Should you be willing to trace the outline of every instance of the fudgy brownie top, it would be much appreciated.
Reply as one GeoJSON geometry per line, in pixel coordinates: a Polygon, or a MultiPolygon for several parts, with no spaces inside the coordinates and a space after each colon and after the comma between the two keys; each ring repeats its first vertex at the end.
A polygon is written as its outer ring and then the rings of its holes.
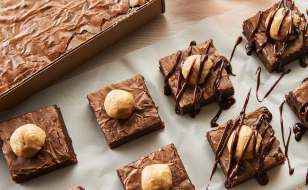
{"type": "Polygon", "coordinates": [[[0,94],[11,88],[43,68],[63,54],[79,45],[81,43],[89,39],[99,32],[105,29],[136,10],[134,7],[145,4],[148,0],[90,0],[84,1],[72,0],[32,1],[10,0],[11,1],[0,0],[0,26],[1,30],[0,35],[0,94]]]}
{"type": "MultiPolygon", "coordinates": [[[[245,179],[254,174],[257,174],[257,169],[259,161],[259,156],[251,159],[242,160],[242,166],[244,166],[243,172],[239,175],[235,175],[231,182],[241,181],[245,181],[245,179]]],[[[285,157],[280,147],[280,142],[276,139],[272,146],[270,151],[266,156],[264,162],[264,168],[268,167],[281,161],[285,161],[285,157]]],[[[214,152],[215,152],[219,144],[222,135],[227,124],[223,125],[218,127],[208,132],[207,138],[208,137],[214,152]]],[[[256,110],[245,115],[244,121],[243,125],[251,126],[258,118],[262,114],[262,110],[260,108],[256,110]]],[[[226,169],[229,165],[229,158],[230,154],[228,149],[226,145],[220,158],[220,164],[226,176],[226,169]]],[[[264,145],[272,138],[270,135],[272,129],[266,131],[265,135],[262,140],[264,145]]],[[[258,131],[261,134],[265,128],[268,123],[264,118],[261,123],[260,127],[258,131]]],[[[233,162],[232,169],[235,167],[236,163],[237,162],[233,162]]],[[[230,134],[230,127],[228,132],[230,134]]],[[[235,120],[233,120],[232,123],[233,124],[235,120]]],[[[261,147],[264,148],[264,146],[261,147]]]]}
{"type": "MultiPolygon", "coordinates": [[[[208,43],[211,43],[209,48],[208,55],[209,59],[214,63],[220,58],[220,56],[217,51],[212,42],[212,39],[207,41],[196,45],[197,46],[192,46],[192,55],[202,55],[208,43]]],[[[178,65],[173,75],[172,74],[168,80],[173,95],[176,94],[178,83],[178,74],[182,75],[179,68],[181,61],[185,58],[187,54],[188,48],[182,51],[181,56],[178,65]]],[[[193,101],[195,86],[191,85],[188,85],[179,102],[180,107],[185,107],[185,106],[193,104],[193,101]]],[[[165,57],[159,60],[160,66],[162,67],[164,76],[171,70],[175,62],[177,53],[173,54],[165,57]]],[[[213,88],[215,80],[217,76],[219,68],[212,73],[214,74],[209,77],[209,81],[207,82],[206,89],[203,94],[203,99],[207,99],[215,95],[213,88]]],[[[221,80],[219,87],[219,90],[222,91],[233,89],[233,85],[228,75],[227,71],[223,68],[221,80]]],[[[186,80],[182,80],[181,87],[185,81],[186,80]]]]}
{"type": "Polygon", "coordinates": [[[63,131],[63,128],[65,128],[61,114],[59,109],[55,105],[44,108],[40,110],[25,114],[16,118],[0,123],[0,139],[2,143],[3,152],[9,167],[12,177],[18,177],[21,175],[26,175],[52,166],[69,160],[75,160],[77,164],[76,156],[74,152],[70,146],[71,140],[69,136],[66,136],[66,132],[63,131]],[[10,144],[10,138],[13,132],[19,127],[26,124],[33,124],[43,129],[46,133],[46,138],[45,143],[43,147],[35,156],[30,158],[26,158],[18,157],[12,150],[10,144]]]}
{"type": "MultiPolygon", "coordinates": [[[[270,8],[264,11],[262,15],[261,14],[261,19],[260,24],[257,31],[255,35],[256,37],[256,43],[255,41],[256,49],[260,47],[260,43],[264,42],[265,38],[266,38],[265,31],[266,27],[265,27],[267,16],[268,18],[269,14],[277,8],[279,4],[279,2],[277,2],[270,8]]],[[[262,53],[266,56],[269,63],[272,66],[280,59],[276,57],[274,55],[274,44],[277,44],[277,50],[280,50],[283,45],[283,41],[273,40],[275,39],[270,38],[264,48],[261,49],[262,53]]],[[[303,42],[303,32],[302,32],[298,35],[296,39],[289,41],[287,46],[283,54],[282,55],[281,59],[288,57],[293,54],[299,53],[301,49],[303,42]]],[[[251,33],[257,25],[258,17],[258,13],[255,14],[257,15],[255,15],[250,18],[246,20],[244,20],[244,24],[247,26],[251,33]]],[[[301,12],[299,11],[297,6],[294,6],[293,10],[294,14],[299,15],[301,15],[301,12]]],[[[287,6],[290,7],[292,3],[291,0],[287,0],[287,6]]],[[[249,36],[245,35],[250,41],[250,34],[249,36]]]]}
{"type": "Polygon", "coordinates": [[[152,100],[150,95],[144,83],[144,78],[140,75],[136,76],[116,84],[112,84],[105,87],[96,92],[90,93],[87,97],[93,110],[94,110],[97,120],[104,134],[108,144],[123,138],[127,137],[153,125],[162,123],[160,117],[159,117],[157,108],[152,100]],[[115,119],[110,117],[106,112],[104,106],[104,102],[106,97],[108,93],[115,89],[124,90],[131,93],[135,100],[135,108],[132,114],[129,118],[125,119],[115,119]]]}
{"type": "Polygon", "coordinates": [[[154,164],[166,164],[170,167],[172,175],[172,186],[169,190],[181,189],[190,190],[195,188],[191,182],[181,161],[176,149],[173,144],[171,144],[158,150],[132,163],[118,169],[117,171],[125,190],[142,190],[141,179],[141,175],[142,171],[146,166],[154,164]]]}

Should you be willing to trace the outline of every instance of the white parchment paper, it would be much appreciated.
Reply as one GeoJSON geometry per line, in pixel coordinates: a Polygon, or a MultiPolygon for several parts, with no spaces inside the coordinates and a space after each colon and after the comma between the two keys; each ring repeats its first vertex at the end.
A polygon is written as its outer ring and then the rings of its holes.
{"type": "MultiPolygon", "coordinates": [[[[242,21],[256,14],[260,10],[265,10],[279,0],[255,0],[222,15],[207,18],[194,25],[183,32],[155,44],[131,53],[112,63],[104,64],[93,70],[86,69],[103,60],[103,56],[97,56],[69,74],[70,77],[57,83],[34,95],[16,107],[6,112],[0,114],[1,121],[16,117],[22,114],[55,104],[60,107],[79,162],[77,165],[64,168],[18,185],[12,181],[4,155],[0,155],[0,189],[10,190],[15,189],[67,189],[80,185],[88,190],[109,189],[123,189],[115,170],[171,143],[174,143],[190,178],[197,190],[205,190],[209,183],[209,189],[224,189],[225,178],[219,166],[211,182],[209,180],[214,161],[214,154],[205,136],[207,131],[211,130],[210,121],[219,109],[217,102],[201,109],[201,113],[193,120],[188,115],[182,116],[174,114],[174,103],[172,97],[166,97],[163,93],[163,77],[158,68],[158,59],[188,47],[191,40],[200,43],[212,38],[219,54],[229,57],[238,36],[242,34],[242,21]],[[165,124],[166,128],[135,140],[113,150],[109,149],[93,112],[88,103],[86,95],[112,83],[117,83],[140,73],[145,77],[146,84],[154,101],[159,108],[159,113],[165,124]]],[[[284,95],[299,85],[307,75],[307,69],[300,68],[299,59],[286,66],[286,69],[292,68],[292,72],[284,77],[269,97],[265,99],[262,103],[258,103],[255,97],[256,82],[257,78],[255,74],[258,66],[262,65],[261,82],[259,94],[263,96],[280,75],[276,73],[268,73],[254,52],[251,56],[247,56],[244,48],[247,41],[245,37],[236,50],[232,63],[236,77],[230,76],[235,88],[236,103],[229,111],[224,111],[218,121],[220,125],[225,123],[230,119],[234,119],[239,115],[249,88],[252,87],[251,97],[247,109],[247,113],[263,106],[267,106],[273,115],[272,125],[276,132],[277,137],[282,144],[282,139],[279,120],[279,105],[285,99],[284,95]]],[[[269,185],[262,187],[253,179],[233,189],[294,189],[298,187],[305,189],[305,182],[308,153],[307,149],[308,135],[304,136],[300,142],[296,142],[292,133],[289,151],[292,167],[296,168],[293,175],[289,176],[287,163],[267,172],[270,179],[269,185]]],[[[299,121],[286,103],[283,113],[286,139],[288,134],[288,127],[299,121]]],[[[299,0],[295,2],[303,13],[308,6],[308,2],[299,0]]]]}

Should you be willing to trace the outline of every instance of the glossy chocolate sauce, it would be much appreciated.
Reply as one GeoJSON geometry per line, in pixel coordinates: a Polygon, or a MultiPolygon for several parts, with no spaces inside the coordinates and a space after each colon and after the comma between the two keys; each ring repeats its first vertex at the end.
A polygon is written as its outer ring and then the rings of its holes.
{"type": "Polygon", "coordinates": [[[256,97],[259,102],[262,102],[272,91],[275,87],[285,74],[289,74],[291,71],[291,69],[288,70],[283,72],[276,82],[273,85],[265,95],[261,101],[259,100],[258,93],[260,83],[260,79],[261,67],[259,66],[256,72],[256,74],[258,74],[257,82],[256,93],[256,97]]]}
{"type": "Polygon", "coordinates": [[[293,131],[295,136],[295,140],[298,141],[300,141],[302,137],[305,133],[306,129],[305,130],[305,126],[300,123],[296,123],[293,127],[293,131]]]}
{"type": "Polygon", "coordinates": [[[230,98],[223,100],[221,104],[220,102],[220,106],[219,104],[220,108],[219,111],[217,113],[211,121],[211,127],[216,127],[219,125],[216,122],[220,116],[222,112],[222,110],[227,110],[237,101],[233,98],[230,98]]]}
{"type": "MultiPolygon", "coordinates": [[[[270,29],[276,13],[282,6],[282,4],[284,8],[282,12],[283,16],[283,17],[278,26],[277,32],[277,36],[281,31],[281,29],[289,13],[291,12],[291,20],[289,28],[284,39],[283,44],[279,51],[277,49],[277,44],[274,44],[274,56],[278,58],[279,60],[279,65],[276,71],[277,73],[284,72],[284,69],[282,59],[282,55],[284,52],[288,44],[288,40],[290,36],[299,36],[300,34],[300,30],[299,26],[300,22],[297,23],[297,25],[294,25],[293,20],[294,14],[293,10],[294,6],[294,1],[292,1],[290,8],[288,8],[286,3],[282,0],[281,0],[278,6],[269,16],[268,22],[266,23],[265,30],[265,40],[261,43],[259,44],[259,48],[255,51],[258,53],[262,52],[261,51],[265,46],[268,42],[270,38],[270,29]]],[[[256,38],[255,34],[260,26],[261,20],[260,22],[263,12],[259,11],[257,23],[251,34],[250,38],[251,38],[250,42],[246,44],[246,51],[247,55],[251,55],[254,45],[256,38]]],[[[305,27],[303,33],[303,41],[301,49],[301,53],[300,62],[301,67],[307,67],[307,63],[305,61],[305,55],[307,51],[307,27],[307,23],[305,19],[304,19],[306,23],[305,22],[305,27]]],[[[300,18],[304,18],[303,14],[298,17],[300,18]]]]}
{"type": "MultiPolygon", "coordinates": [[[[262,114],[256,119],[254,123],[250,126],[253,130],[248,139],[241,154],[240,158],[235,159],[234,154],[236,147],[238,142],[240,129],[243,124],[246,108],[248,103],[251,90],[251,88],[246,98],[245,103],[239,117],[235,120],[232,125],[232,119],[228,121],[221,137],[219,143],[215,152],[215,163],[212,170],[211,179],[217,167],[217,165],[220,159],[222,153],[226,146],[233,131],[234,131],[234,136],[232,140],[230,151],[229,163],[226,173],[227,179],[225,183],[225,188],[231,188],[231,182],[234,176],[241,174],[244,169],[244,166],[242,166],[243,158],[248,147],[249,143],[252,137],[254,140],[253,149],[256,150],[256,144],[259,127],[264,119],[269,123],[272,119],[272,115],[269,110],[265,107],[261,107],[262,114]],[[232,171],[231,169],[233,160],[238,161],[232,171]]],[[[265,171],[263,171],[264,163],[263,163],[266,156],[271,149],[272,146],[275,141],[274,133],[275,133],[271,126],[268,123],[265,128],[261,135],[263,138],[267,130],[271,130],[270,136],[272,137],[264,146],[262,153],[261,148],[263,142],[262,140],[259,148],[259,152],[254,152],[254,156],[260,156],[258,167],[258,173],[256,178],[260,185],[265,185],[268,183],[269,179],[265,171]]]]}
{"type": "Polygon", "coordinates": [[[250,42],[246,44],[245,49],[246,47],[246,53],[247,55],[251,55],[252,53],[253,47],[254,47],[253,45],[256,39],[255,38],[255,34],[257,31],[260,25],[260,23],[263,12],[259,11],[258,13],[258,17],[257,24],[250,36],[251,37],[251,41],[250,42]]]}
{"type": "MultiPolygon", "coordinates": [[[[209,71],[207,77],[206,75],[205,81],[201,84],[195,85],[194,95],[193,100],[194,107],[194,111],[189,113],[190,117],[194,118],[200,111],[202,95],[206,89],[206,86],[208,82],[210,77],[214,72],[219,67],[217,77],[216,77],[213,89],[215,94],[217,97],[218,104],[223,101],[221,96],[222,92],[219,87],[221,80],[221,75],[223,68],[226,68],[227,72],[235,76],[232,72],[232,68],[230,62],[225,57],[221,56],[219,60],[213,64],[209,71]],[[219,64],[221,65],[220,68],[219,64]]],[[[182,73],[182,68],[184,64],[186,59],[191,55],[192,51],[192,46],[196,45],[196,41],[192,41],[188,49],[186,57],[181,61],[179,69],[178,79],[176,92],[174,96],[174,100],[176,103],[175,112],[180,115],[179,102],[182,96],[186,89],[189,80],[192,73],[192,70],[196,60],[195,59],[193,63],[190,68],[185,81],[181,87],[182,73]]],[[[165,95],[171,95],[172,93],[170,86],[169,88],[168,80],[171,76],[171,75],[175,73],[176,69],[178,66],[181,56],[181,51],[178,51],[176,57],[175,62],[172,68],[165,76],[165,84],[164,91],[165,95]]],[[[201,57],[200,62],[198,66],[198,70],[197,81],[200,82],[202,72],[204,65],[208,58],[208,52],[212,42],[211,40],[207,45],[201,57]]],[[[234,53],[235,47],[242,41],[240,36],[236,43],[232,53],[231,60],[234,53]]],[[[218,118],[220,114],[216,117],[218,118]]]]}
{"type": "Polygon", "coordinates": [[[291,168],[291,167],[288,155],[288,151],[289,143],[291,135],[292,131],[291,133],[291,128],[288,129],[290,129],[289,136],[287,142],[287,144],[285,143],[284,134],[283,120],[282,116],[283,106],[285,102],[285,99],[280,106],[279,108],[280,114],[280,119],[281,127],[282,135],[283,143],[285,150],[285,157],[287,158],[289,169],[289,173],[291,176],[294,172],[294,168],[291,168]]]}
{"type": "Polygon", "coordinates": [[[221,155],[227,144],[228,140],[235,129],[238,126],[239,122],[242,123],[242,120],[241,122],[239,121],[244,119],[244,117],[246,108],[249,100],[251,89],[250,89],[249,93],[248,93],[246,98],[245,103],[241,112],[240,111],[240,115],[234,122],[229,133],[228,132],[230,127],[232,123],[232,120],[229,120],[227,123],[220,140],[216,150],[215,153],[215,163],[213,167],[211,176],[210,180],[211,180],[214,173],[216,171],[217,165],[220,159],[221,155]],[[225,138],[226,134],[228,136],[225,138]]]}
{"type": "Polygon", "coordinates": [[[307,170],[306,177],[306,181],[305,185],[307,185],[308,183],[308,168],[307,170]]]}
{"type": "Polygon", "coordinates": [[[308,81],[308,77],[306,78],[302,81],[302,84],[308,81]]]}
{"type": "Polygon", "coordinates": [[[230,64],[234,54],[236,48],[242,41],[242,36],[239,36],[234,46],[232,53],[228,62],[226,62],[225,66],[226,70],[228,73],[228,74],[234,75],[232,76],[236,76],[236,75],[232,73],[232,68],[231,64],[230,64]]]}

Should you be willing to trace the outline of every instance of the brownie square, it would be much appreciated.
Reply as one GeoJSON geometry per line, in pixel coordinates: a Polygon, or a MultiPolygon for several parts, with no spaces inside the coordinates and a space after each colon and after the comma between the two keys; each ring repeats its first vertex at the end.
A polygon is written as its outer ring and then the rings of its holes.
{"type": "MultiPolygon", "coordinates": [[[[181,115],[191,112],[195,110],[193,99],[194,95],[195,85],[187,85],[187,87],[181,98],[179,102],[179,110],[181,115]]],[[[210,77],[206,85],[206,89],[202,95],[200,104],[200,108],[210,104],[217,101],[217,97],[215,94],[213,89],[215,80],[217,76],[219,69],[216,69],[210,77]]],[[[213,44],[211,39],[207,41],[196,45],[197,46],[192,46],[192,51],[191,55],[202,55],[205,49],[208,45],[210,43],[208,54],[209,59],[214,63],[222,57],[218,53],[213,44]]],[[[167,85],[171,88],[171,92],[174,98],[176,91],[178,85],[178,74],[183,75],[180,72],[180,64],[183,59],[186,58],[188,48],[181,51],[181,56],[176,69],[174,73],[169,77],[167,85]]],[[[224,69],[222,70],[221,81],[219,87],[220,91],[222,91],[222,98],[225,98],[234,94],[234,88],[226,70],[224,69]]],[[[164,77],[165,77],[172,68],[175,62],[177,53],[173,54],[165,57],[159,60],[159,67],[164,77]]],[[[182,75],[181,87],[185,81],[184,77],[182,75]]]]}
{"type": "Polygon", "coordinates": [[[103,88],[98,91],[88,94],[87,97],[106,139],[108,146],[112,149],[140,137],[160,129],[164,129],[164,124],[161,120],[158,114],[158,109],[155,105],[151,97],[145,84],[143,76],[139,75],[128,79],[117,84],[112,84],[107,86],[103,88]],[[135,100],[135,108],[132,114],[129,118],[125,119],[115,119],[110,117],[106,112],[104,106],[104,102],[106,97],[108,93],[115,89],[119,89],[124,90],[131,93],[135,100]]]}
{"type": "MultiPolygon", "coordinates": [[[[266,20],[269,14],[277,8],[280,2],[277,2],[270,8],[264,11],[263,12],[258,30],[256,31],[255,36],[251,36],[255,27],[257,26],[258,17],[258,13],[250,18],[246,20],[244,20],[243,25],[243,33],[246,37],[250,43],[254,38],[256,39],[253,45],[253,49],[257,49],[260,47],[260,43],[264,42],[266,37],[265,30],[265,26],[266,20]]],[[[278,51],[282,47],[283,41],[273,40],[275,39],[270,38],[264,48],[260,52],[256,52],[258,56],[268,71],[268,72],[272,72],[278,69],[280,63],[280,59],[274,56],[274,44],[278,44],[278,51]]],[[[284,52],[281,57],[282,65],[286,65],[295,60],[296,59],[300,58],[301,54],[302,54],[301,49],[303,42],[303,31],[301,31],[297,38],[288,42],[288,44],[284,52]]],[[[294,5],[293,12],[297,15],[301,15],[301,13],[298,9],[298,7],[294,5]]],[[[287,4],[287,8],[291,6],[292,2],[291,0],[286,0],[287,4]]]]}
{"type": "Polygon", "coordinates": [[[288,104],[304,126],[308,129],[308,122],[305,121],[305,119],[304,114],[300,113],[299,110],[302,104],[308,101],[308,81],[301,84],[301,85],[294,89],[290,91],[288,95],[284,95],[286,96],[286,100],[288,104]]]}
{"type": "MultiPolygon", "coordinates": [[[[247,181],[252,178],[257,176],[257,167],[259,162],[260,156],[254,157],[251,159],[243,160],[241,165],[245,167],[241,174],[235,176],[230,182],[231,188],[235,186],[243,183],[247,181]]],[[[273,144],[269,152],[266,156],[264,160],[264,166],[263,170],[264,172],[277,166],[284,163],[285,157],[280,147],[280,142],[276,139],[273,144]]],[[[212,148],[214,153],[215,153],[222,135],[227,124],[218,127],[208,132],[206,136],[212,148]]],[[[243,125],[251,126],[258,119],[262,112],[261,108],[256,110],[245,115],[243,125]]],[[[227,145],[224,149],[219,161],[222,170],[226,177],[226,172],[229,165],[229,158],[230,154],[227,145]]],[[[270,134],[273,129],[266,131],[265,135],[262,140],[263,144],[264,145],[272,138],[270,134]]],[[[268,122],[264,119],[263,119],[259,128],[258,132],[261,134],[264,130],[268,122]]],[[[236,164],[234,160],[231,169],[232,171],[236,164]]],[[[231,132],[229,127],[227,134],[231,132]]],[[[235,120],[230,122],[233,124],[235,120]]],[[[264,146],[261,147],[264,149],[264,146]]]]}
{"type": "Polygon", "coordinates": [[[68,190],[85,190],[83,187],[79,186],[77,187],[75,187],[68,190]]]}
{"type": "Polygon", "coordinates": [[[173,143],[172,143],[144,157],[143,157],[136,161],[132,163],[118,169],[117,173],[125,190],[131,189],[138,190],[142,190],[141,179],[142,170],[148,165],[157,164],[166,164],[170,167],[172,175],[172,186],[169,190],[181,189],[190,190],[196,188],[191,182],[189,178],[182,162],[173,143]]]}
{"type": "Polygon", "coordinates": [[[0,123],[0,137],[2,144],[2,149],[9,167],[12,178],[14,182],[19,183],[42,175],[67,166],[77,163],[76,155],[72,146],[72,141],[69,136],[59,108],[55,105],[53,105],[34,112],[28,113],[13,119],[0,123]],[[23,158],[16,155],[12,150],[10,144],[10,138],[13,132],[19,127],[26,124],[33,124],[43,129],[46,133],[46,138],[45,143],[41,150],[34,156],[30,158],[23,158]]]}

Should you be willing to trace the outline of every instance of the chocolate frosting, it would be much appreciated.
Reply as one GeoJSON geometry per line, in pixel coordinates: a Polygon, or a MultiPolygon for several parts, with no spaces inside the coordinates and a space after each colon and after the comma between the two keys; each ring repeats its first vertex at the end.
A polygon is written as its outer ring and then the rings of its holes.
{"type": "Polygon", "coordinates": [[[2,143],[3,147],[3,152],[7,161],[13,179],[22,175],[27,175],[35,172],[69,160],[75,160],[75,154],[71,155],[70,145],[68,145],[67,140],[71,141],[69,137],[67,139],[65,133],[62,129],[62,125],[61,123],[62,117],[57,110],[58,109],[55,105],[44,108],[40,110],[25,114],[19,117],[0,123],[0,136],[2,143]],[[16,129],[25,124],[33,124],[43,129],[46,133],[46,137],[45,144],[41,150],[33,157],[29,158],[25,158],[19,157],[12,151],[10,144],[10,138],[12,134],[16,129]]]}
{"type": "Polygon", "coordinates": [[[105,87],[98,91],[91,93],[87,96],[91,106],[95,113],[98,122],[105,136],[107,143],[109,144],[115,141],[128,137],[133,134],[137,133],[147,128],[156,124],[164,125],[159,117],[157,108],[154,104],[149,93],[148,92],[144,82],[144,79],[140,74],[136,76],[121,82],[117,84],[112,84],[105,87]],[[135,108],[132,114],[129,118],[125,119],[115,119],[110,117],[106,112],[104,106],[104,102],[106,97],[108,93],[115,89],[119,89],[124,90],[131,93],[135,100],[135,108]]]}
{"type": "Polygon", "coordinates": [[[0,26],[1,30],[0,35],[0,94],[20,83],[26,78],[31,76],[48,65],[60,56],[93,36],[136,10],[134,7],[142,5],[149,0],[86,0],[88,1],[54,0],[42,1],[0,0],[0,26]]]}
{"type": "MultiPolygon", "coordinates": [[[[269,14],[277,8],[279,4],[279,2],[278,1],[275,5],[263,12],[261,16],[260,24],[257,31],[255,35],[256,37],[256,50],[260,47],[259,43],[263,43],[266,37],[265,32],[265,23],[267,18],[269,14]]],[[[274,48],[274,44],[277,44],[277,49],[280,50],[283,45],[283,41],[279,41],[272,39],[267,42],[267,43],[263,49],[261,50],[263,54],[267,57],[269,64],[273,66],[273,64],[277,62],[280,58],[275,57],[274,48]]],[[[300,52],[301,50],[302,45],[303,41],[303,37],[302,32],[296,39],[289,41],[287,46],[281,58],[288,57],[292,54],[294,54],[300,52]]],[[[251,23],[251,32],[257,25],[258,17],[258,13],[252,17],[247,20],[244,21],[244,23],[248,21],[249,20],[251,23]]],[[[301,15],[301,13],[295,5],[293,9],[294,14],[299,15],[297,16],[301,15]]],[[[286,1],[289,8],[290,7],[292,2],[288,0],[286,1]]]]}
{"type": "MultiPolygon", "coordinates": [[[[251,159],[242,160],[242,164],[245,168],[241,174],[235,176],[231,181],[244,181],[249,176],[254,173],[257,175],[257,169],[259,162],[259,157],[255,157],[251,159]]],[[[264,168],[268,167],[282,160],[285,160],[285,157],[280,147],[279,141],[275,140],[268,154],[265,158],[264,163],[264,168]]],[[[219,143],[220,139],[227,124],[221,126],[208,132],[215,149],[216,150],[219,143]]],[[[249,126],[255,122],[258,117],[262,114],[262,109],[258,109],[245,115],[244,121],[243,125],[249,126]]],[[[222,168],[228,168],[229,164],[229,152],[226,146],[220,158],[220,163],[222,166],[222,168]]],[[[266,130],[265,134],[262,140],[264,145],[272,138],[270,134],[271,134],[271,130],[266,130]]],[[[262,122],[258,131],[261,135],[264,130],[268,122],[264,119],[262,122]]],[[[236,162],[233,162],[231,168],[235,168],[236,162]]],[[[233,124],[234,120],[231,123],[233,124]]],[[[223,172],[226,173],[226,171],[223,172]]]]}
{"type": "Polygon", "coordinates": [[[125,190],[142,190],[141,181],[141,175],[142,171],[146,166],[154,164],[166,164],[170,167],[172,175],[172,186],[169,190],[181,189],[185,189],[189,190],[191,189],[195,189],[194,185],[192,184],[190,180],[180,159],[176,149],[173,144],[171,144],[158,150],[140,159],[117,170],[118,174],[122,181],[125,190]]]}
{"type": "MultiPolygon", "coordinates": [[[[209,46],[208,56],[214,64],[221,57],[211,42],[211,40],[207,40],[209,41],[192,46],[192,51],[191,55],[202,55],[208,43],[211,43],[210,48],[209,46]]],[[[194,103],[193,99],[194,95],[194,91],[195,89],[193,85],[188,85],[179,102],[180,107],[184,107],[194,103]]],[[[163,68],[164,74],[165,76],[171,70],[175,62],[177,53],[173,54],[165,57],[159,60],[160,64],[163,68]]],[[[203,94],[203,99],[208,99],[216,95],[215,94],[213,88],[219,69],[217,69],[210,78],[206,86],[206,89],[203,94]]],[[[219,90],[223,91],[233,89],[233,86],[231,81],[229,78],[227,71],[224,68],[222,71],[222,76],[221,81],[219,86],[219,90]]],[[[176,94],[177,85],[178,81],[178,75],[181,74],[179,70],[179,64],[173,75],[170,76],[168,80],[171,88],[173,92],[172,94],[176,94]]],[[[181,52],[181,57],[179,63],[185,58],[187,54],[188,48],[181,52]]],[[[184,80],[182,80],[181,86],[183,86],[184,80]]]]}

